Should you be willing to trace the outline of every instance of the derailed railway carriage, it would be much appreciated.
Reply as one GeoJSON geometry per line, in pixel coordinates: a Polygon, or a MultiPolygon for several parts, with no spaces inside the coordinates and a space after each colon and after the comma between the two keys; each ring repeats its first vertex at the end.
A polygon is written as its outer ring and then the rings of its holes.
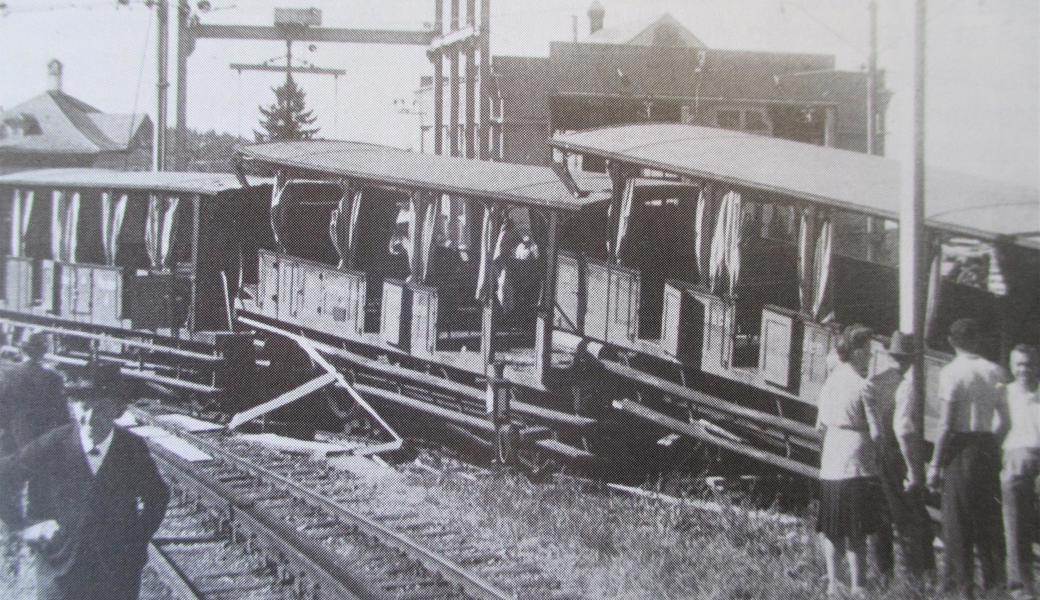
{"type": "MultiPolygon", "coordinates": [[[[841,324],[864,323],[886,336],[898,327],[898,163],[882,158],[731,131],[674,124],[643,124],[558,135],[550,144],[575,167],[586,156],[606,164],[613,183],[606,236],[577,253],[559,253],[554,328],[580,336],[596,367],[610,374],[608,389],[617,389],[611,406],[631,416],[803,475],[815,476],[820,437],[812,428],[817,396],[829,370],[832,347],[841,324]],[[669,193],[652,193],[655,184],[669,193]]],[[[947,325],[966,315],[982,320],[988,332],[986,354],[1002,363],[1015,342],[1037,343],[1040,336],[1040,207],[1037,190],[933,169],[927,173],[926,222],[931,247],[927,348],[926,439],[932,439],[937,415],[937,372],[951,357],[945,339],[947,325]]]]}
{"type": "MultiPolygon", "coordinates": [[[[568,392],[576,346],[553,342],[550,308],[540,298],[554,296],[556,247],[565,239],[583,239],[606,213],[609,183],[604,177],[585,178],[580,184],[553,169],[419,154],[369,144],[325,141],[263,144],[242,149],[245,167],[276,176],[270,211],[273,236],[260,251],[258,278],[248,284],[236,305],[239,323],[256,331],[271,352],[271,360],[287,372],[312,373],[316,353],[346,376],[351,390],[375,403],[432,419],[478,443],[491,444],[504,419],[514,422],[517,446],[576,461],[593,457],[581,444],[595,424],[594,419],[574,413],[568,392]]],[[[301,392],[312,390],[302,378],[293,382],[301,392]]]]}
{"type": "Polygon", "coordinates": [[[80,364],[92,358],[122,363],[124,373],[171,394],[194,396],[203,404],[231,410],[250,399],[254,361],[251,337],[233,334],[229,301],[244,268],[248,272],[255,259],[245,260],[237,250],[247,251],[256,227],[267,223],[255,215],[265,215],[270,183],[244,184],[231,174],[119,172],[97,169],[47,169],[0,176],[0,229],[3,293],[0,303],[0,324],[15,338],[28,329],[53,332],[57,345],[53,358],[63,364],[80,364]]]}

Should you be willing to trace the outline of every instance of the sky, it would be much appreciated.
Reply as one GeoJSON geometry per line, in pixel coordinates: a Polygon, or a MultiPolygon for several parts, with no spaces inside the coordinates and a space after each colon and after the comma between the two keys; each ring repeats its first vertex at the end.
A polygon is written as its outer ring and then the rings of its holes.
{"type": "MultiPolygon", "coordinates": [[[[936,166],[1034,186],[1040,182],[1040,6],[1036,0],[929,0],[926,105],[926,160],[936,166]]],[[[9,8],[0,15],[0,107],[9,107],[40,93],[47,88],[46,64],[54,57],[65,63],[64,91],[109,112],[155,112],[155,14],[140,0],[130,0],[130,7],[117,7],[117,0],[3,0],[9,8]]],[[[862,69],[868,54],[868,0],[603,0],[607,27],[668,11],[710,47],[781,52],[815,52],[835,55],[839,69],[862,69]]],[[[324,137],[363,140],[405,147],[418,146],[419,116],[398,113],[393,100],[412,101],[420,76],[433,74],[423,47],[317,44],[314,52],[297,43],[295,53],[316,66],[345,69],[344,77],[299,76],[324,137]]],[[[258,120],[257,106],[273,102],[271,87],[281,83],[281,74],[232,71],[228,63],[257,63],[284,56],[284,43],[200,40],[188,64],[188,123],[193,129],[221,131],[251,137],[258,120]]],[[[214,9],[199,16],[204,23],[270,25],[274,7],[317,7],[323,10],[323,26],[419,29],[433,21],[433,0],[211,0],[214,9]]],[[[577,16],[581,34],[588,33],[587,0],[492,0],[492,50],[494,54],[547,56],[550,42],[571,40],[573,15],[577,16]]],[[[879,61],[893,95],[888,114],[888,155],[898,159],[907,156],[912,73],[911,1],[879,0],[879,61]]]]}

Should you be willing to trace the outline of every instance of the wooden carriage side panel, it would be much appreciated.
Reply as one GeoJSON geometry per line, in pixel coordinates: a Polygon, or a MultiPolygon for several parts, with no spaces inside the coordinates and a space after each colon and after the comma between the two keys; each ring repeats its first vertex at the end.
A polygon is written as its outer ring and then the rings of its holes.
{"type": "Polygon", "coordinates": [[[412,312],[410,338],[411,336],[410,348],[412,355],[423,358],[432,358],[436,349],[438,308],[439,301],[438,290],[430,286],[415,284],[410,285],[412,312]]]}
{"type": "Polygon", "coordinates": [[[584,330],[585,336],[600,341],[607,341],[607,330],[610,308],[609,304],[611,299],[610,288],[610,267],[604,262],[589,260],[586,265],[587,306],[584,322],[584,330]]]}
{"type": "Polygon", "coordinates": [[[5,298],[8,309],[15,311],[25,311],[32,305],[33,295],[33,259],[29,258],[8,256],[5,262],[6,266],[5,281],[5,298]]]}
{"type": "Polygon", "coordinates": [[[662,348],[667,354],[676,358],[682,363],[700,368],[702,364],[702,356],[704,348],[705,304],[694,295],[689,284],[668,280],[665,285],[662,312],[662,348]]]}
{"type": "Polygon", "coordinates": [[[691,289],[690,293],[693,299],[702,305],[704,319],[703,326],[701,350],[701,371],[727,377],[731,365],[732,339],[734,324],[734,307],[733,303],[702,290],[691,289]]]}
{"type": "Polygon", "coordinates": [[[327,324],[330,329],[329,333],[346,337],[352,337],[363,333],[364,317],[365,287],[365,277],[363,273],[335,271],[330,269],[325,274],[324,298],[322,304],[323,323],[327,324]]]}
{"type": "Polygon", "coordinates": [[[326,292],[325,270],[311,265],[299,264],[297,268],[300,274],[298,286],[298,292],[299,298],[297,316],[302,323],[310,327],[322,330],[331,329],[328,314],[324,313],[324,304],[326,292]]]}
{"type": "Polygon", "coordinates": [[[90,321],[92,316],[93,276],[92,269],[79,265],[70,265],[71,269],[74,274],[74,284],[75,288],[74,301],[70,308],[72,317],[78,320],[86,321],[90,321]]]}
{"type": "Polygon", "coordinates": [[[114,326],[121,326],[122,308],[121,304],[122,294],[122,277],[119,268],[103,268],[99,267],[90,269],[92,280],[92,300],[91,304],[92,312],[91,318],[93,323],[114,326]]]}
{"type": "Polygon", "coordinates": [[[553,324],[554,328],[573,333],[579,333],[579,298],[581,282],[580,264],[577,257],[568,253],[560,253],[557,257],[557,275],[556,304],[553,324]]]}
{"type": "Polygon", "coordinates": [[[608,325],[606,334],[607,342],[621,347],[634,348],[637,335],[640,292],[640,277],[637,271],[611,265],[609,278],[608,325]]]}
{"type": "Polygon", "coordinates": [[[260,312],[266,316],[273,318],[277,317],[278,313],[279,272],[280,266],[278,258],[275,254],[265,251],[259,251],[259,268],[256,304],[260,312]]]}
{"type": "Polygon", "coordinates": [[[804,331],[801,356],[802,356],[799,391],[799,396],[802,401],[816,406],[819,393],[828,374],[827,360],[834,343],[834,334],[830,327],[810,321],[804,321],[804,331]]]}
{"type": "Polygon", "coordinates": [[[381,337],[385,343],[397,347],[406,348],[408,337],[403,330],[410,317],[407,313],[409,308],[406,295],[406,284],[400,280],[388,280],[383,281],[381,310],[380,333],[381,337]]]}
{"type": "Polygon", "coordinates": [[[797,390],[799,382],[803,329],[801,319],[792,311],[766,304],[762,309],[761,339],[759,359],[759,369],[766,383],[791,391],[797,390]]]}
{"type": "Polygon", "coordinates": [[[43,312],[51,313],[55,312],[57,299],[56,278],[56,266],[53,260],[45,259],[41,261],[36,284],[39,291],[39,310],[43,312]]]}
{"type": "Polygon", "coordinates": [[[288,322],[295,322],[293,309],[295,292],[294,282],[296,267],[295,263],[286,256],[279,256],[279,263],[277,319],[288,322]]]}

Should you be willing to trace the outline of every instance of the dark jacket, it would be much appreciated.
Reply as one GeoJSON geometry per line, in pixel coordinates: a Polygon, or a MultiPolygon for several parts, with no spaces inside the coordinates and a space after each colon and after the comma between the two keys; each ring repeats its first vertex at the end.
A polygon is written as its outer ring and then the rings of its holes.
{"type": "Polygon", "coordinates": [[[0,504],[0,518],[15,530],[29,524],[9,497],[26,481],[34,480],[42,491],[31,510],[35,522],[54,518],[60,528],[54,539],[39,549],[38,574],[41,598],[81,598],[132,599],[137,597],[141,571],[147,559],[147,545],[162,521],[169,498],[169,489],[157,471],[144,440],[116,426],[107,455],[97,474],[92,474],[82,447],[78,427],[70,423],[49,432],[31,442],[16,454],[0,460],[0,492],[5,498],[0,504]]]}
{"type": "Polygon", "coordinates": [[[5,430],[0,442],[0,454],[8,454],[24,446],[47,431],[69,422],[67,407],[63,397],[63,382],[61,376],[53,370],[33,361],[26,361],[5,371],[0,382],[0,429],[5,430]]]}

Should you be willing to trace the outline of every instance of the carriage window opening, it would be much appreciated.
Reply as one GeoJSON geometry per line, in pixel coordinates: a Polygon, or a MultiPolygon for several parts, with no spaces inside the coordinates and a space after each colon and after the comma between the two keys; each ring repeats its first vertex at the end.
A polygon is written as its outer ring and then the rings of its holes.
{"type": "Polygon", "coordinates": [[[52,259],[51,240],[51,208],[53,199],[48,190],[35,190],[34,199],[28,218],[28,224],[24,238],[25,256],[40,259],[52,259]]]}
{"type": "Polygon", "coordinates": [[[330,236],[330,222],[333,210],[338,208],[342,190],[339,184],[315,181],[290,181],[286,186],[281,199],[282,212],[281,227],[279,238],[288,254],[334,266],[339,264],[339,254],[330,236]]]}
{"type": "Polygon", "coordinates": [[[77,217],[76,254],[71,258],[76,262],[91,264],[106,264],[102,232],[102,202],[101,193],[95,190],[84,190],[81,195],[78,218],[77,217]]]}

